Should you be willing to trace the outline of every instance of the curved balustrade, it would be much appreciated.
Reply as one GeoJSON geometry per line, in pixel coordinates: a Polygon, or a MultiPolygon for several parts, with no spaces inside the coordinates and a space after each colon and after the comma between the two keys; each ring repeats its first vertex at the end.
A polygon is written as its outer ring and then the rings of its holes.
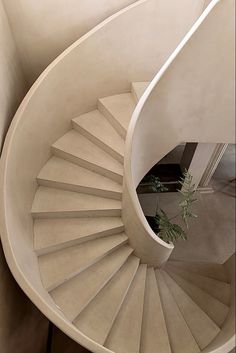
{"type": "Polygon", "coordinates": [[[138,104],[132,118],[126,141],[125,168],[125,186],[123,214],[131,243],[142,260],[156,266],[161,266],[168,258],[173,247],[165,243],[153,233],[144,216],[136,194],[136,187],[144,176],[151,168],[155,164],[180,143],[184,141],[201,142],[234,142],[234,132],[232,128],[234,124],[234,42],[233,33],[234,20],[229,14],[234,2],[228,0],[220,2],[215,0],[208,7],[165,64],[151,83],[138,104]],[[219,53],[219,48],[222,48],[222,54],[219,53]]]}
{"type": "MultiPolygon", "coordinates": [[[[33,223],[30,211],[37,186],[36,178],[40,170],[50,156],[50,146],[69,129],[71,119],[95,108],[98,98],[127,91],[131,81],[151,80],[155,73],[159,70],[201,12],[204,1],[140,0],[103,22],[70,47],[47,68],[30,90],[19,109],[8,133],[1,160],[0,187],[0,214],[1,238],[8,263],[14,276],[21,287],[44,314],[69,336],[92,351],[101,352],[111,352],[81,333],[62,314],[42,285],[38,265],[38,260],[33,248],[33,223]],[[157,21],[158,17],[166,20],[157,21]]],[[[187,140],[211,141],[217,142],[217,136],[229,143],[232,139],[232,132],[222,128],[223,123],[218,121],[221,114],[226,111],[225,104],[231,104],[230,88],[225,84],[213,98],[209,93],[207,100],[202,94],[215,90],[222,75],[226,75],[226,83],[231,72],[231,66],[222,65],[223,54],[211,61],[212,67],[208,76],[212,78],[216,67],[222,67],[213,80],[208,80],[204,91],[202,85],[202,77],[197,75],[207,76],[201,65],[206,63],[205,56],[210,57],[212,49],[218,48],[219,43],[208,37],[208,21],[206,21],[179,54],[171,57],[176,59],[171,66],[169,62],[151,84],[139,104],[134,114],[128,134],[125,166],[124,205],[123,217],[126,224],[126,232],[142,261],[159,267],[168,259],[173,247],[157,239],[147,224],[137,200],[135,188],[148,169],[187,136],[187,140]],[[201,129],[195,129],[196,124],[205,128],[206,121],[199,123],[199,119],[191,118],[191,124],[183,125],[188,119],[189,111],[197,111],[199,98],[205,104],[211,106],[213,100],[215,106],[210,117],[214,116],[218,126],[218,130],[210,131],[212,120],[201,135],[201,129]],[[160,123],[156,123],[155,116],[160,117],[160,123]],[[196,60],[200,66],[198,72],[196,66],[196,60]],[[223,104],[222,108],[218,107],[217,102],[223,104]],[[141,236],[145,237],[145,248],[141,236]],[[198,49],[196,54],[196,39],[198,43],[198,49]],[[211,48],[204,47],[211,42],[211,48]],[[194,129],[194,134],[189,133],[194,129]]],[[[190,33],[188,40],[218,1],[213,2],[190,33]]],[[[225,33],[221,35],[221,29],[218,25],[216,36],[222,42],[222,53],[227,49],[224,45],[225,33]]],[[[226,15],[224,7],[217,12],[217,6],[208,19],[226,15]]],[[[230,28],[231,21],[222,19],[226,28],[230,28]]],[[[226,0],[221,3],[231,4],[232,0],[226,0]]],[[[209,62],[205,70],[210,70],[209,62]]],[[[228,47],[230,38],[226,41],[228,47]]]]}

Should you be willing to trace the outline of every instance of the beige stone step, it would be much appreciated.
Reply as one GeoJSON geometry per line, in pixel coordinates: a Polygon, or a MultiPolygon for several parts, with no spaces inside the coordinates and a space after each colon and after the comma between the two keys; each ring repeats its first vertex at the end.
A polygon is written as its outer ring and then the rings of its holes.
{"type": "Polygon", "coordinates": [[[96,145],[90,141],[85,137],[73,129],[66,134],[52,145],[52,150],[55,155],[62,158],[79,165],[84,168],[90,169],[92,171],[114,180],[117,182],[122,183],[123,177],[123,165],[106,152],[96,145]]]}
{"type": "Polygon", "coordinates": [[[122,94],[111,96],[99,99],[98,106],[99,111],[104,115],[119,134],[123,138],[125,139],[129,124],[136,104],[133,97],[131,93],[122,94]]]}
{"type": "Polygon", "coordinates": [[[231,291],[231,287],[230,284],[197,274],[197,273],[190,272],[186,270],[172,266],[171,269],[172,271],[199,288],[205,291],[210,295],[217,299],[221,302],[228,306],[230,306],[231,291]]]}
{"type": "Polygon", "coordinates": [[[150,83],[151,82],[133,82],[132,84],[131,91],[136,102],[138,102],[146,89],[150,83]]]}
{"type": "Polygon", "coordinates": [[[101,175],[84,168],[60,158],[52,157],[46,164],[42,169],[37,178],[38,184],[42,186],[56,188],[83,193],[104,197],[120,200],[122,196],[122,186],[118,183],[112,180],[101,175]]]}
{"type": "Polygon", "coordinates": [[[155,271],[162,303],[170,343],[172,351],[172,353],[200,353],[200,349],[188,326],[167,285],[160,270],[155,271]]]}
{"type": "Polygon", "coordinates": [[[219,301],[201,289],[192,284],[176,274],[167,269],[167,272],[175,281],[191,298],[216,324],[221,328],[229,312],[229,308],[224,304],[219,301]]]}
{"type": "Polygon", "coordinates": [[[104,116],[97,109],[86,114],[84,114],[72,120],[73,127],[79,132],[94,143],[121,163],[123,163],[124,159],[124,141],[104,116]]]}
{"type": "Polygon", "coordinates": [[[230,283],[227,273],[224,266],[220,264],[199,262],[194,262],[176,261],[170,260],[172,261],[168,261],[167,265],[170,266],[174,266],[194,273],[221,281],[228,283],[230,283]]]}
{"type": "Polygon", "coordinates": [[[140,265],[132,284],[121,308],[114,323],[106,341],[105,346],[112,351],[119,353],[139,353],[140,349],[141,330],[142,326],[143,309],[145,288],[146,275],[147,265],[140,265]]]}
{"type": "Polygon", "coordinates": [[[56,252],[45,255],[39,257],[39,264],[41,276],[43,284],[49,292],[78,274],[104,257],[117,249],[127,243],[127,237],[123,232],[122,234],[114,235],[86,242],[82,244],[61,250],[56,252]]]}
{"type": "Polygon", "coordinates": [[[89,337],[104,346],[104,344],[119,311],[128,291],[139,265],[139,260],[136,256],[131,256],[118,272],[98,294],[94,299],[77,318],[74,322],[77,328],[89,337]]]}
{"type": "Polygon", "coordinates": [[[157,285],[154,269],[150,267],[147,271],[147,275],[145,293],[144,310],[143,314],[142,331],[140,353],[152,353],[156,352],[161,353],[171,353],[171,349],[170,345],[164,316],[158,288],[157,285]]]}
{"type": "Polygon", "coordinates": [[[120,217],[92,217],[88,218],[67,218],[45,219],[36,219],[34,222],[34,248],[37,254],[40,255],[55,251],[82,243],[86,241],[93,240],[102,237],[124,232],[124,225],[120,217]]]}
{"type": "Polygon", "coordinates": [[[81,312],[94,298],[117,272],[126,261],[132,252],[134,250],[127,245],[124,245],[119,249],[104,257],[104,258],[62,285],[58,287],[50,293],[56,303],[70,321],[73,321],[81,312]]]}
{"type": "Polygon", "coordinates": [[[85,194],[40,186],[36,193],[32,208],[32,214],[33,218],[50,218],[87,217],[92,217],[107,216],[112,217],[121,215],[121,201],[85,194]]]}
{"type": "Polygon", "coordinates": [[[201,349],[202,350],[217,336],[220,331],[220,329],[201,308],[197,305],[179,285],[163,270],[163,277],[173,296],[188,326],[191,331],[193,336],[201,349]]]}

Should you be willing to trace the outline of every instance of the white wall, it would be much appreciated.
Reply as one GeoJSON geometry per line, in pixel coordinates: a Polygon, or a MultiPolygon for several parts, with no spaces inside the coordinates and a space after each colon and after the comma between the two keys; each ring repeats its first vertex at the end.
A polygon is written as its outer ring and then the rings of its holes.
{"type": "Polygon", "coordinates": [[[0,1],[0,152],[2,146],[5,135],[12,118],[18,106],[26,91],[26,87],[24,78],[21,69],[19,57],[11,33],[6,14],[1,0],[0,1]]]}
{"type": "Polygon", "coordinates": [[[29,83],[33,82],[50,62],[54,59],[65,49],[76,40],[96,25],[106,18],[119,10],[136,1],[137,0],[42,0],[38,1],[32,0],[4,0],[6,8],[11,25],[18,47],[24,70],[27,76],[29,83]]]}

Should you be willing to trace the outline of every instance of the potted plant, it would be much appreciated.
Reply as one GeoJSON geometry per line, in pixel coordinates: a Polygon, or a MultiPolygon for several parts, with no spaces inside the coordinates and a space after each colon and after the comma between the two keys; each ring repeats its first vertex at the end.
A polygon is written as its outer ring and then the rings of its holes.
{"type": "MultiPolygon", "coordinates": [[[[148,216],[146,217],[149,224],[155,233],[164,241],[168,243],[173,243],[180,239],[187,240],[187,232],[189,228],[189,219],[198,217],[191,211],[192,204],[198,200],[195,197],[195,186],[193,183],[193,178],[191,174],[186,170],[179,182],[182,187],[178,191],[181,195],[181,199],[178,205],[178,211],[174,217],[169,217],[166,212],[162,209],[158,210],[155,216],[148,216]],[[173,221],[177,219],[182,220],[184,225],[181,226],[173,221]]],[[[160,184],[160,182],[152,177],[148,179],[152,181],[153,184],[152,189],[159,190],[155,192],[160,192],[160,190],[166,191],[166,188],[160,184]]]]}

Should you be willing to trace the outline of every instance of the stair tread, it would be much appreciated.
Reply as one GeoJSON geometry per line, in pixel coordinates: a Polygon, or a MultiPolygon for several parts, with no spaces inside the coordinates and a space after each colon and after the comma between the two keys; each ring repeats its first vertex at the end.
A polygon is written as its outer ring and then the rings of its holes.
{"type": "MultiPolygon", "coordinates": [[[[52,148],[55,154],[66,159],[66,155],[72,162],[71,157],[76,159],[76,160],[82,167],[86,167],[90,165],[92,171],[98,171],[98,168],[102,168],[114,173],[122,177],[123,175],[123,165],[106,152],[100,148],[90,141],[85,137],[73,129],[72,129],[62,137],[53,144],[52,148]]],[[[76,161],[73,158],[73,162],[76,161]]]]}
{"type": "Polygon", "coordinates": [[[73,321],[85,307],[97,294],[115,274],[122,266],[133,251],[128,245],[124,245],[119,249],[108,255],[81,273],[57,288],[50,293],[56,303],[70,321],[73,321]]]}
{"type": "Polygon", "coordinates": [[[106,237],[89,241],[76,246],[60,250],[56,252],[45,255],[39,256],[39,264],[42,281],[45,287],[49,292],[58,286],[70,279],[96,262],[106,255],[123,245],[127,242],[126,234],[122,233],[120,234],[106,237]]]}
{"type": "Polygon", "coordinates": [[[200,353],[200,349],[187,324],[171,293],[166,283],[160,270],[156,270],[156,276],[164,312],[170,344],[172,349],[173,353],[200,353]]]}
{"type": "Polygon", "coordinates": [[[145,288],[146,273],[147,265],[140,265],[126,297],[119,312],[106,341],[105,346],[109,349],[117,353],[139,353],[140,346],[141,332],[142,321],[143,311],[143,307],[145,288]]]}
{"type": "Polygon", "coordinates": [[[134,277],[139,265],[139,259],[136,257],[131,255],[127,261],[115,275],[78,317],[74,323],[78,329],[92,339],[101,344],[104,345],[104,344],[125,297],[134,277]]]}
{"type": "Polygon", "coordinates": [[[92,135],[118,154],[122,159],[124,156],[124,141],[108,121],[97,109],[86,114],[84,114],[74,119],[73,120],[73,124],[74,128],[80,127],[87,132],[92,135]]]}
{"type": "Polygon", "coordinates": [[[174,298],[194,337],[199,346],[202,350],[217,336],[220,331],[220,329],[201,308],[197,305],[179,285],[164,271],[162,271],[164,279],[172,294],[174,298]]]}
{"type": "Polygon", "coordinates": [[[181,268],[177,268],[176,266],[171,266],[167,265],[172,271],[191,283],[195,285],[201,289],[207,292],[208,294],[217,299],[221,302],[228,306],[230,305],[231,297],[231,288],[230,284],[221,281],[208,277],[203,276],[196,273],[190,272],[181,268]]]}
{"type": "Polygon", "coordinates": [[[201,289],[187,281],[170,270],[166,270],[167,272],[175,281],[191,298],[216,324],[221,328],[228,314],[229,310],[227,306],[216,299],[201,289]]]}
{"type": "Polygon", "coordinates": [[[124,132],[127,132],[132,115],[135,108],[135,102],[131,93],[125,93],[123,94],[115,95],[99,99],[99,108],[105,116],[105,112],[113,117],[119,123],[122,128],[124,132]],[[101,108],[102,105],[102,110],[101,108]]]}
{"type": "Polygon", "coordinates": [[[138,101],[139,101],[144,92],[147,88],[150,83],[151,82],[133,82],[132,85],[132,92],[137,102],[138,101]]]}
{"type": "Polygon", "coordinates": [[[225,282],[229,282],[227,273],[223,265],[219,264],[212,263],[196,262],[178,261],[170,260],[172,261],[168,261],[168,265],[172,265],[179,268],[185,269],[190,272],[196,273],[197,274],[215,279],[221,281],[225,282]]]}
{"type": "Polygon", "coordinates": [[[85,194],[57,189],[44,187],[40,186],[36,193],[32,208],[32,215],[36,218],[41,215],[47,217],[47,213],[50,216],[55,216],[55,214],[64,213],[66,217],[68,213],[74,214],[72,213],[80,212],[84,215],[94,216],[96,212],[104,216],[106,215],[113,216],[119,216],[121,209],[121,201],[85,194]]]}
{"type": "Polygon", "coordinates": [[[156,280],[155,273],[153,268],[149,268],[147,271],[147,275],[145,293],[144,308],[142,328],[142,332],[140,353],[151,353],[155,352],[162,353],[171,353],[171,349],[168,336],[165,320],[159,293],[156,280]]]}
{"type": "Polygon", "coordinates": [[[76,191],[86,192],[91,193],[88,189],[92,189],[96,191],[103,191],[112,194],[116,194],[121,195],[122,191],[122,186],[118,183],[97,173],[96,173],[60,158],[52,157],[45,165],[40,172],[37,178],[40,185],[48,186],[41,182],[51,182],[50,186],[52,185],[64,187],[64,189],[70,190],[70,187],[76,191]]]}
{"type": "Polygon", "coordinates": [[[124,225],[120,217],[91,217],[89,218],[72,218],[40,219],[36,219],[34,222],[34,247],[38,254],[43,251],[46,252],[58,250],[63,247],[68,246],[99,237],[124,232],[124,225]]]}

